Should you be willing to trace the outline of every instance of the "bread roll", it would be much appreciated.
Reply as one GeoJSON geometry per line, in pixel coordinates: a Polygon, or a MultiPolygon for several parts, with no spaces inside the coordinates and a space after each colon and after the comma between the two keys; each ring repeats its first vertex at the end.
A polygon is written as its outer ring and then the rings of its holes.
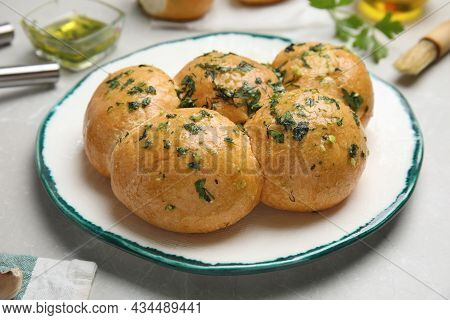
{"type": "Polygon", "coordinates": [[[334,97],[343,99],[357,114],[360,118],[362,123],[366,126],[372,114],[374,101],[372,85],[370,77],[366,68],[362,60],[357,56],[343,47],[337,46],[330,44],[314,42],[309,42],[298,44],[292,44],[287,47],[278,54],[273,62],[274,67],[279,69],[284,76],[284,84],[287,90],[299,87],[303,89],[314,88],[320,88],[328,94],[334,97]]]}
{"type": "Polygon", "coordinates": [[[124,138],[134,126],[158,114],[162,111],[175,109],[179,103],[173,82],[163,71],[152,66],[142,65],[124,68],[110,75],[99,85],[90,101],[85,114],[84,131],[85,152],[90,162],[98,172],[107,177],[110,175],[110,155],[117,142],[124,138]]]}
{"type": "Polygon", "coordinates": [[[260,108],[270,104],[270,100],[275,91],[284,90],[275,73],[268,67],[252,60],[232,53],[224,53],[213,51],[196,58],[187,64],[175,77],[175,81],[179,88],[179,97],[181,101],[181,107],[201,107],[215,110],[236,123],[243,123],[260,108]]]}
{"type": "Polygon", "coordinates": [[[116,146],[112,155],[111,185],[114,193],[119,200],[134,213],[151,224],[166,230],[185,233],[206,233],[232,225],[248,214],[258,204],[263,181],[259,166],[251,150],[249,140],[239,127],[217,112],[198,108],[176,110],[171,113],[165,113],[151,119],[144,124],[132,130],[129,135],[116,146]]]}
{"type": "Polygon", "coordinates": [[[204,15],[210,8],[214,0],[139,0],[139,3],[144,12],[153,17],[161,19],[179,21],[186,21],[198,19],[204,15]]]}
{"type": "Polygon", "coordinates": [[[284,1],[285,0],[238,0],[242,3],[248,5],[267,5],[277,3],[284,1]]]}
{"type": "Polygon", "coordinates": [[[303,212],[327,209],[339,203],[351,193],[363,171],[368,153],[366,143],[366,139],[358,118],[350,108],[341,100],[323,94],[318,90],[297,90],[287,91],[279,100],[277,105],[271,108],[263,108],[251,119],[245,125],[251,140],[252,149],[262,168],[265,177],[261,200],[267,205],[278,209],[303,212]]]}

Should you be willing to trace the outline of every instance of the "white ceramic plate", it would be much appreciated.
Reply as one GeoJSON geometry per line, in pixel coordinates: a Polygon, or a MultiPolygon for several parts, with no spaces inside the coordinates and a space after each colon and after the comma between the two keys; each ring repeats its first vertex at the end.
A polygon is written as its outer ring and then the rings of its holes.
{"type": "MultiPolygon", "coordinates": [[[[88,163],[83,153],[82,125],[85,108],[96,87],[107,76],[103,70],[97,68],[83,79],[61,99],[45,118],[38,133],[37,144],[37,165],[41,179],[50,196],[64,214],[97,236],[129,252],[153,261],[190,272],[214,274],[231,274],[269,271],[306,262],[343,247],[376,230],[394,216],[410,197],[415,185],[420,169],[423,151],[422,136],[416,120],[405,98],[391,85],[372,75],[375,93],[375,111],[367,130],[370,153],[365,171],[357,187],[349,198],[336,208],[316,214],[304,214],[286,213],[260,205],[249,215],[234,226],[214,233],[201,235],[187,235],[172,233],[155,228],[133,215],[122,219],[130,212],[116,200],[110,188],[109,181],[95,172],[88,163]]],[[[291,41],[278,37],[237,33],[219,33],[161,43],[141,50],[104,65],[102,69],[112,72],[123,67],[144,63],[156,65],[172,76],[187,62],[197,56],[214,49],[226,52],[230,51],[264,62],[269,62],[291,41]]]]}

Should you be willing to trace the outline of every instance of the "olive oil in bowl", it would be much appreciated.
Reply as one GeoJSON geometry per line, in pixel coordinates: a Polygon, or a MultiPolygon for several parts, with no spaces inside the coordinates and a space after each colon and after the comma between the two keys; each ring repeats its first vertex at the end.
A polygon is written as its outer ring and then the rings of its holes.
{"type": "MultiPolygon", "coordinates": [[[[79,70],[87,68],[107,55],[114,47],[120,35],[123,21],[123,13],[116,9],[98,2],[97,5],[103,5],[93,10],[89,10],[89,12],[97,12],[96,15],[105,19],[104,21],[93,17],[89,14],[85,14],[73,7],[70,14],[57,14],[52,15],[50,11],[41,13],[42,18],[38,19],[33,17],[34,12],[22,20],[22,24],[28,36],[35,48],[36,54],[41,57],[59,62],[61,66],[71,70],[79,70]],[[51,21],[48,16],[54,17],[55,15],[61,17],[51,21]],[[111,14],[108,10],[114,12],[115,16],[111,14]]],[[[89,1],[88,4],[96,4],[96,1],[89,1]]],[[[71,3],[81,3],[86,2],[83,0],[71,3]]],[[[43,11],[42,8],[37,8],[37,12],[43,11]]],[[[61,1],[62,4],[67,1],[61,1]]]]}
{"type": "Polygon", "coordinates": [[[60,40],[67,41],[75,41],[81,39],[90,35],[98,31],[107,25],[100,21],[81,15],[75,15],[73,16],[56,22],[51,24],[44,28],[45,31],[49,33],[56,38],[60,40]]]}
{"type": "Polygon", "coordinates": [[[382,19],[387,12],[391,12],[393,19],[398,21],[407,22],[415,20],[421,16],[423,12],[424,6],[427,0],[360,0],[358,7],[361,13],[373,20],[378,21],[382,19]]]}

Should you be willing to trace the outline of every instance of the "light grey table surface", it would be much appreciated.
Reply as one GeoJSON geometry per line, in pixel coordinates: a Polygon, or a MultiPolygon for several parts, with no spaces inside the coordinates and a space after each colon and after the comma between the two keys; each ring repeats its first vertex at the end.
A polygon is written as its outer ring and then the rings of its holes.
{"type": "MultiPolygon", "coordinates": [[[[309,264],[277,272],[233,277],[220,277],[196,275],[175,271],[143,260],[96,239],[83,246],[92,236],[62,215],[44,191],[35,169],[35,137],[40,122],[55,102],[90,70],[74,74],[63,70],[61,79],[55,88],[31,87],[0,89],[0,251],[60,259],[77,249],[76,253],[65,258],[95,261],[99,267],[91,295],[91,299],[181,299],[185,298],[196,299],[261,299],[439,299],[450,296],[450,66],[449,56],[416,79],[400,77],[391,65],[397,56],[437,23],[450,17],[449,4],[389,44],[390,56],[377,65],[367,61],[370,71],[397,85],[409,101],[420,123],[425,141],[425,155],[420,178],[413,196],[402,212],[386,226],[364,240],[368,244],[358,243],[309,264]]],[[[195,33],[179,30],[155,30],[151,28],[149,19],[142,15],[134,1],[109,1],[123,9],[127,15],[125,27],[117,49],[107,60],[112,59],[156,42],[188,36],[195,33]]],[[[0,21],[10,21],[18,29],[12,46],[0,49],[0,66],[42,62],[32,54],[32,49],[19,24],[20,17],[1,3],[5,2],[22,14],[43,1],[0,0],[0,21]]],[[[331,41],[333,33],[329,22],[318,21],[314,28],[278,33],[269,30],[265,32],[283,35],[298,41],[311,40],[331,41]]],[[[444,5],[449,1],[429,1],[428,13],[444,5]]]]}

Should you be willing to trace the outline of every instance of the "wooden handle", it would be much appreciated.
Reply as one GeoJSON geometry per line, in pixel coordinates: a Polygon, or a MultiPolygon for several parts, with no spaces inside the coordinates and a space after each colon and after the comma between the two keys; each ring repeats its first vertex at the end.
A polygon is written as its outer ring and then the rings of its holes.
{"type": "Polygon", "coordinates": [[[438,57],[442,57],[444,55],[449,51],[450,47],[450,20],[447,20],[447,21],[443,23],[434,29],[428,34],[423,38],[434,43],[435,44],[438,51],[438,57]]]}

